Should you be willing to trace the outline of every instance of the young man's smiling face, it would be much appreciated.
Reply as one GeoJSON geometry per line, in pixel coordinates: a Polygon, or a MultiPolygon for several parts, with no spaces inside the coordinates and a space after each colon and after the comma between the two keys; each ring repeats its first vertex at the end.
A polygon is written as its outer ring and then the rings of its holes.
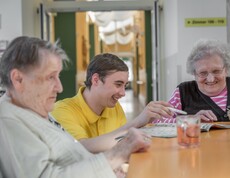
{"type": "Polygon", "coordinates": [[[125,89],[128,83],[128,79],[129,73],[125,71],[117,71],[119,72],[114,72],[108,75],[102,80],[98,78],[97,88],[96,86],[95,89],[97,94],[98,94],[100,101],[101,106],[106,107],[114,107],[117,102],[120,98],[125,96],[125,89]]]}

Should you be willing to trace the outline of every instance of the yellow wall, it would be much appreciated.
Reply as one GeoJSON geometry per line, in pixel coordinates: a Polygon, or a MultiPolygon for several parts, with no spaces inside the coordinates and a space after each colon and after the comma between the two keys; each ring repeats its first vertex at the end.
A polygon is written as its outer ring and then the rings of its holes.
{"type": "Polygon", "coordinates": [[[77,89],[84,84],[85,77],[86,73],[85,72],[87,67],[89,63],[89,41],[88,36],[89,38],[89,32],[88,23],[86,20],[86,12],[79,12],[81,13],[76,13],[76,29],[77,37],[76,41],[77,51],[77,57],[76,55],[77,62],[76,60],[77,68],[77,89]]]}

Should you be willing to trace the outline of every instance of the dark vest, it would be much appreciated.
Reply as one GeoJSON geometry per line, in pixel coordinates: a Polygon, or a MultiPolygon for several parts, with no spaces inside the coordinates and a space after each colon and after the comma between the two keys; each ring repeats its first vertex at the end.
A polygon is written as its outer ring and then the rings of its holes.
{"type": "Polygon", "coordinates": [[[216,116],[219,122],[220,121],[229,121],[229,119],[227,115],[227,111],[230,110],[230,94],[229,96],[230,90],[230,78],[228,77],[226,78],[227,86],[227,101],[226,110],[224,111],[208,96],[202,93],[198,88],[196,81],[192,81],[184,82],[178,85],[180,93],[182,106],[182,110],[186,111],[189,114],[196,114],[198,111],[203,110],[212,110],[213,112],[216,116]]]}

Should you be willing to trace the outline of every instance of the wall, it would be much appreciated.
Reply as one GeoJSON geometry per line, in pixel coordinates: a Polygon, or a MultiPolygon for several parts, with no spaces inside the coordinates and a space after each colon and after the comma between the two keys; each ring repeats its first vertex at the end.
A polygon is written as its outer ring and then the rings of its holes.
{"type": "Polygon", "coordinates": [[[0,3],[0,26],[0,40],[6,40],[10,41],[17,36],[21,35],[22,33],[22,23],[21,4],[21,0],[1,0],[0,3]],[[15,5],[12,5],[13,4],[15,5]]]}
{"type": "Polygon", "coordinates": [[[6,40],[10,41],[16,37],[19,36],[23,35],[34,36],[40,37],[40,17],[36,10],[40,7],[39,6],[41,0],[1,0],[0,3],[0,13],[1,17],[0,21],[1,21],[0,27],[1,25],[0,32],[0,40],[6,40]]]}
{"type": "Polygon", "coordinates": [[[32,36],[41,37],[40,20],[40,16],[39,7],[42,0],[21,0],[22,2],[22,33],[23,35],[32,36]]]}
{"type": "Polygon", "coordinates": [[[161,94],[160,98],[164,100],[168,100],[175,88],[180,82],[193,79],[193,76],[186,73],[186,61],[190,51],[194,43],[198,40],[202,38],[206,38],[217,39],[227,42],[227,30],[226,26],[222,27],[185,27],[184,22],[186,18],[198,18],[221,17],[226,17],[226,0],[165,0],[163,4],[162,21],[163,19],[163,32],[164,36],[162,37],[163,41],[161,55],[161,71],[162,77],[160,82],[161,90],[165,89],[161,94]]]}

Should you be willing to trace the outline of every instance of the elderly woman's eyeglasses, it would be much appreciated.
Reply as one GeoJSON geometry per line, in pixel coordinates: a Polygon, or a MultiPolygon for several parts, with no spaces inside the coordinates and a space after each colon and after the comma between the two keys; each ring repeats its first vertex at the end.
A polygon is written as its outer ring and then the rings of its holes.
{"type": "Polygon", "coordinates": [[[224,70],[224,66],[222,69],[214,70],[212,72],[202,71],[204,72],[195,73],[198,77],[203,78],[207,78],[209,74],[210,74],[215,77],[216,77],[222,74],[224,70]]]}

